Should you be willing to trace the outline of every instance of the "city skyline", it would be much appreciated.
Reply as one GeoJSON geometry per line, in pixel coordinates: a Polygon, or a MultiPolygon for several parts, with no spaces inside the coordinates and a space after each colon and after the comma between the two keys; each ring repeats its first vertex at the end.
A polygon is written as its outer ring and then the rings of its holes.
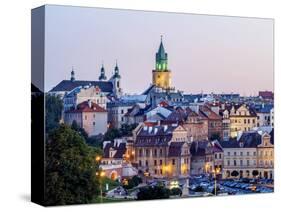
{"type": "Polygon", "coordinates": [[[160,43],[160,36],[163,35],[163,41],[165,49],[169,56],[168,67],[172,73],[172,86],[187,93],[232,93],[239,93],[243,95],[257,95],[259,90],[273,90],[273,21],[269,19],[246,18],[187,14],[150,12],[106,9],[71,7],[66,10],[59,6],[47,6],[45,40],[45,58],[46,64],[45,83],[45,90],[48,91],[63,79],[70,79],[70,73],[73,65],[77,80],[98,80],[101,65],[104,64],[106,76],[110,78],[117,59],[120,71],[124,93],[141,93],[152,83],[151,74],[155,66],[155,55],[160,43]],[[179,27],[172,23],[178,23],[179,27]],[[63,25],[64,31],[60,30],[63,25]]]}

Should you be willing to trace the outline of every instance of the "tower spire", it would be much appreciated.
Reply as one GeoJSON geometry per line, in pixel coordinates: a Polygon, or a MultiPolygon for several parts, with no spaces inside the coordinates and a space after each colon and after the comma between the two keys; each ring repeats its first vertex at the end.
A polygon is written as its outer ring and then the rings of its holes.
{"type": "Polygon", "coordinates": [[[74,67],[72,65],[71,78],[70,80],[72,81],[75,81],[75,76],[74,67]]]}
{"type": "Polygon", "coordinates": [[[107,78],[105,74],[105,70],[103,60],[102,63],[100,73],[99,80],[102,81],[106,80],[107,78]]]}
{"type": "Polygon", "coordinates": [[[161,35],[160,38],[160,45],[157,53],[156,54],[156,70],[163,71],[167,70],[168,56],[166,52],[165,51],[163,43],[163,35],[161,35]]]}
{"type": "Polygon", "coordinates": [[[121,77],[119,73],[119,69],[117,60],[116,58],[116,62],[114,70],[114,77],[116,78],[120,78],[121,77]]]}

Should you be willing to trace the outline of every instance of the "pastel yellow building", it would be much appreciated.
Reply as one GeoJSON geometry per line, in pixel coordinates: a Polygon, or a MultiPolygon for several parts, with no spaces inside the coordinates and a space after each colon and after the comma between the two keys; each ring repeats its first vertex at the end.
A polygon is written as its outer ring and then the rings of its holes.
{"type": "Polygon", "coordinates": [[[241,132],[246,132],[251,130],[255,127],[257,127],[257,116],[255,112],[250,108],[247,106],[243,104],[244,105],[238,105],[232,106],[232,107],[229,112],[230,112],[229,116],[230,120],[230,136],[233,137],[237,137],[240,131],[241,132]]]}
{"type": "Polygon", "coordinates": [[[165,52],[162,40],[162,35],[161,37],[161,42],[157,53],[156,54],[156,59],[155,70],[152,71],[152,79],[153,85],[155,85],[164,89],[168,89],[171,88],[171,72],[172,71],[168,70],[168,54],[165,52]]]}

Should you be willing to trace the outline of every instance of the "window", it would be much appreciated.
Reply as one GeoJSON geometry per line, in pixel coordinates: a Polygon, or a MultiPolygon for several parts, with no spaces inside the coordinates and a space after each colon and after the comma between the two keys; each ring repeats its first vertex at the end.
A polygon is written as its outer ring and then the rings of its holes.
{"type": "Polygon", "coordinates": [[[160,150],[160,157],[161,157],[163,153],[161,148],[160,150]]]}
{"type": "Polygon", "coordinates": [[[142,149],[139,149],[139,157],[142,157],[142,149]]]}
{"type": "Polygon", "coordinates": [[[240,156],[243,156],[243,152],[240,152],[240,156]]]}
{"type": "Polygon", "coordinates": [[[95,122],[93,122],[94,127],[95,126],[95,122]]]}
{"type": "Polygon", "coordinates": [[[143,161],[139,160],[139,166],[142,166],[142,162],[143,161]]]}
{"type": "Polygon", "coordinates": [[[162,176],[163,171],[162,173],[162,169],[160,169],[160,173],[162,176]]]}
{"type": "Polygon", "coordinates": [[[240,166],[243,166],[243,160],[240,160],[240,166]]]}
{"type": "Polygon", "coordinates": [[[236,156],[236,152],[234,152],[234,156],[236,156]]]}
{"type": "Polygon", "coordinates": [[[146,149],[146,154],[147,158],[149,155],[149,151],[150,150],[146,149]]]}
{"type": "Polygon", "coordinates": [[[156,170],[155,168],[154,173],[157,174],[157,169],[156,170]]]}
{"type": "Polygon", "coordinates": [[[233,161],[234,166],[236,166],[236,160],[233,161]]]}
{"type": "Polygon", "coordinates": [[[175,165],[175,159],[172,159],[172,165],[175,165]]]}
{"type": "Polygon", "coordinates": [[[247,152],[247,156],[251,155],[249,154],[251,153],[247,152]]]}
{"type": "Polygon", "coordinates": [[[256,156],[256,152],[253,152],[253,155],[256,156]]]}
{"type": "Polygon", "coordinates": [[[154,149],[154,156],[157,156],[157,149],[154,149]]]}
{"type": "Polygon", "coordinates": [[[85,115],[85,120],[87,120],[87,115],[85,115]]]}
{"type": "Polygon", "coordinates": [[[146,159],[145,164],[147,167],[148,165],[148,161],[146,159]]]}
{"type": "Polygon", "coordinates": [[[247,161],[247,166],[251,165],[250,164],[250,161],[248,159],[247,161]]]}
{"type": "Polygon", "coordinates": [[[154,160],[154,166],[157,166],[157,160],[154,160]]]}
{"type": "Polygon", "coordinates": [[[228,152],[227,155],[230,156],[230,152],[228,152]]]}
{"type": "Polygon", "coordinates": [[[162,160],[161,161],[160,159],[159,164],[162,165],[162,160]]]}
{"type": "Polygon", "coordinates": [[[217,159],[217,154],[215,154],[215,159],[217,159]]]}
{"type": "Polygon", "coordinates": [[[123,108],[121,111],[121,114],[125,113],[124,112],[123,108]]]}
{"type": "Polygon", "coordinates": [[[227,165],[230,166],[230,160],[227,160],[227,165]]]}

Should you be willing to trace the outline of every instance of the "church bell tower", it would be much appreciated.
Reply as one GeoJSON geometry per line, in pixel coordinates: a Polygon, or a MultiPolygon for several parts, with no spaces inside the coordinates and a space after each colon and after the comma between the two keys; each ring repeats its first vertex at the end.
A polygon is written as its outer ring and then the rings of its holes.
{"type": "Polygon", "coordinates": [[[171,88],[171,72],[172,71],[168,70],[168,55],[165,51],[162,40],[162,36],[161,35],[161,40],[159,48],[157,53],[156,54],[156,59],[155,68],[152,72],[152,79],[153,85],[155,85],[164,89],[168,89],[171,88]]]}

